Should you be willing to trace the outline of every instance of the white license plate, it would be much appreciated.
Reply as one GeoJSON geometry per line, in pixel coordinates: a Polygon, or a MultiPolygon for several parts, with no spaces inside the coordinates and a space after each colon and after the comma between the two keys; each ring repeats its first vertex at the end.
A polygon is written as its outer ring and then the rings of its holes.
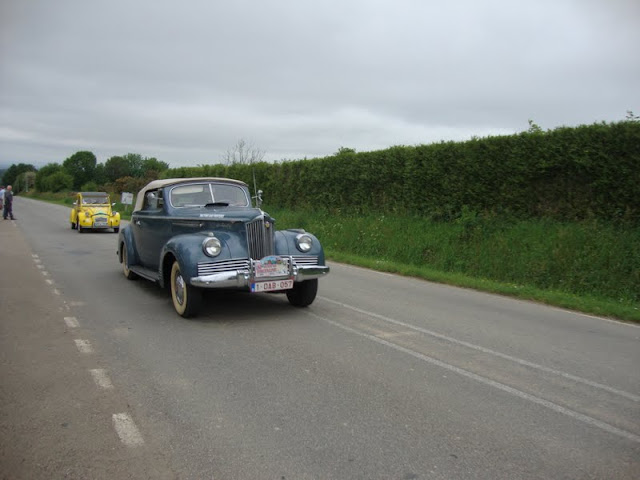
{"type": "Polygon", "coordinates": [[[256,293],[261,292],[284,290],[293,288],[294,283],[293,279],[286,279],[284,280],[279,280],[256,282],[251,284],[251,291],[256,293]]]}

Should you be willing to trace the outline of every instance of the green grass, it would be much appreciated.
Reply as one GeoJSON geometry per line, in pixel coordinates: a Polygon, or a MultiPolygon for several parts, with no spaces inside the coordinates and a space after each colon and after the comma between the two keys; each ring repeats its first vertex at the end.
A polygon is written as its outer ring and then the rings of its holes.
{"type": "Polygon", "coordinates": [[[369,215],[337,213],[322,211],[290,211],[266,208],[277,219],[277,228],[304,228],[318,236],[331,260],[438,282],[536,301],[560,307],[632,322],[640,322],[640,228],[616,226],[595,221],[567,223],[545,220],[512,220],[496,217],[484,217],[467,211],[455,222],[437,222],[424,218],[374,214],[369,215]]]}

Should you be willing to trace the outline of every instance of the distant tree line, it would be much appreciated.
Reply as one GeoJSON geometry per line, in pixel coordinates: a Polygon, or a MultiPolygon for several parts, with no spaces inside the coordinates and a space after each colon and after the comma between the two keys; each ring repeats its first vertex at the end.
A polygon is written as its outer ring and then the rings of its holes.
{"type": "Polygon", "coordinates": [[[543,130],[530,119],[528,130],[514,135],[477,138],[462,142],[445,142],[413,146],[396,146],[377,151],[359,152],[345,146],[329,157],[270,163],[260,161],[262,152],[240,141],[221,163],[171,169],[165,162],[135,154],[111,157],[103,164],[97,164],[95,154],[87,151],[76,152],[61,164],[51,163],[37,171],[32,165],[12,165],[3,175],[3,184],[13,184],[17,192],[34,187],[39,191],[94,190],[99,188],[112,192],[136,192],[149,181],[158,178],[212,176],[236,178],[264,191],[266,204],[283,208],[320,208],[335,212],[371,212],[407,214],[447,221],[457,219],[464,215],[498,215],[519,218],[545,217],[569,221],[595,218],[640,224],[640,120],[630,111],[625,121],[543,130]]]}
{"type": "Polygon", "coordinates": [[[123,191],[135,192],[151,180],[159,178],[161,174],[169,168],[168,164],[153,158],[144,157],[139,154],[128,153],[122,156],[114,156],[108,159],[104,164],[98,163],[95,155],[89,151],[79,151],[69,157],[62,163],[49,163],[38,170],[33,165],[21,163],[17,165],[12,165],[2,174],[2,184],[7,185],[11,184],[17,193],[34,188],[41,192],[86,191],[106,190],[119,193],[123,191]]]}

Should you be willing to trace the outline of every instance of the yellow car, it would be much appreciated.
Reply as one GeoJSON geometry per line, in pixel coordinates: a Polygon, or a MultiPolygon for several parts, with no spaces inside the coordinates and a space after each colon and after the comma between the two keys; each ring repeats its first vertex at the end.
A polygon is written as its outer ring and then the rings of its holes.
{"type": "Polygon", "coordinates": [[[112,209],[115,203],[110,203],[110,196],[105,192],[78,192],[70,216],[71,229],[77,229],[80,234],[87,230],[112,229],[114,233],[118,233],[120,225],[120,214],[112,209]]]}

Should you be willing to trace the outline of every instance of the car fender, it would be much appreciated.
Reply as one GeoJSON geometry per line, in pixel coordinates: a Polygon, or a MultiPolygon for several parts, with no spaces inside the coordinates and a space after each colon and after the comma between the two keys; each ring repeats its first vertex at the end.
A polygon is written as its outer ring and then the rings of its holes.
{"type": "Polygon", "coordinates": [[[169,258],[174,258],[178,261],[182,274],[185,279],[189,279],[197,276],[198,263],[219,260],[232,259],[232,252],[230,246],[230,239],[234,236],[226,234],[216,234],[215,236],[221,241],[222,249],[221,253],[215,257],[211,257],[205,254],[202,247],[204,240],[210,236],[206,234],[198,233],[200,234],[185,234],[172,237],[163,247],[160,254],[160,280],[161,286],[164,286],[165,280],[168,276],[173,262],[166,260],[169,258]]]}
{"type": "Polygon", "coordinates": [[[303,230],[295,229],[288,230],[282,230],[276,231],[275,238],[275,255],[314,255],[318,257],[318,264],[324,266],[325,262],[324,250],[319,240],[312,234],[303,230]],[[302,233],[309,235],[313,240],[313,244],[311,250],[308,252],[301,252],[296,245],[296,237],[302,233]]]}
{"type": "Polygon", "coordinates": [[[128,263],[127,267],[139,264],[139,258],[136,250],[131,231],[129,225],[127,225],[119,231],[118,238],[118,244],[117,253],[119,261],[122,262],[122,244],[126,247],[128,254],[128,263]]]}

